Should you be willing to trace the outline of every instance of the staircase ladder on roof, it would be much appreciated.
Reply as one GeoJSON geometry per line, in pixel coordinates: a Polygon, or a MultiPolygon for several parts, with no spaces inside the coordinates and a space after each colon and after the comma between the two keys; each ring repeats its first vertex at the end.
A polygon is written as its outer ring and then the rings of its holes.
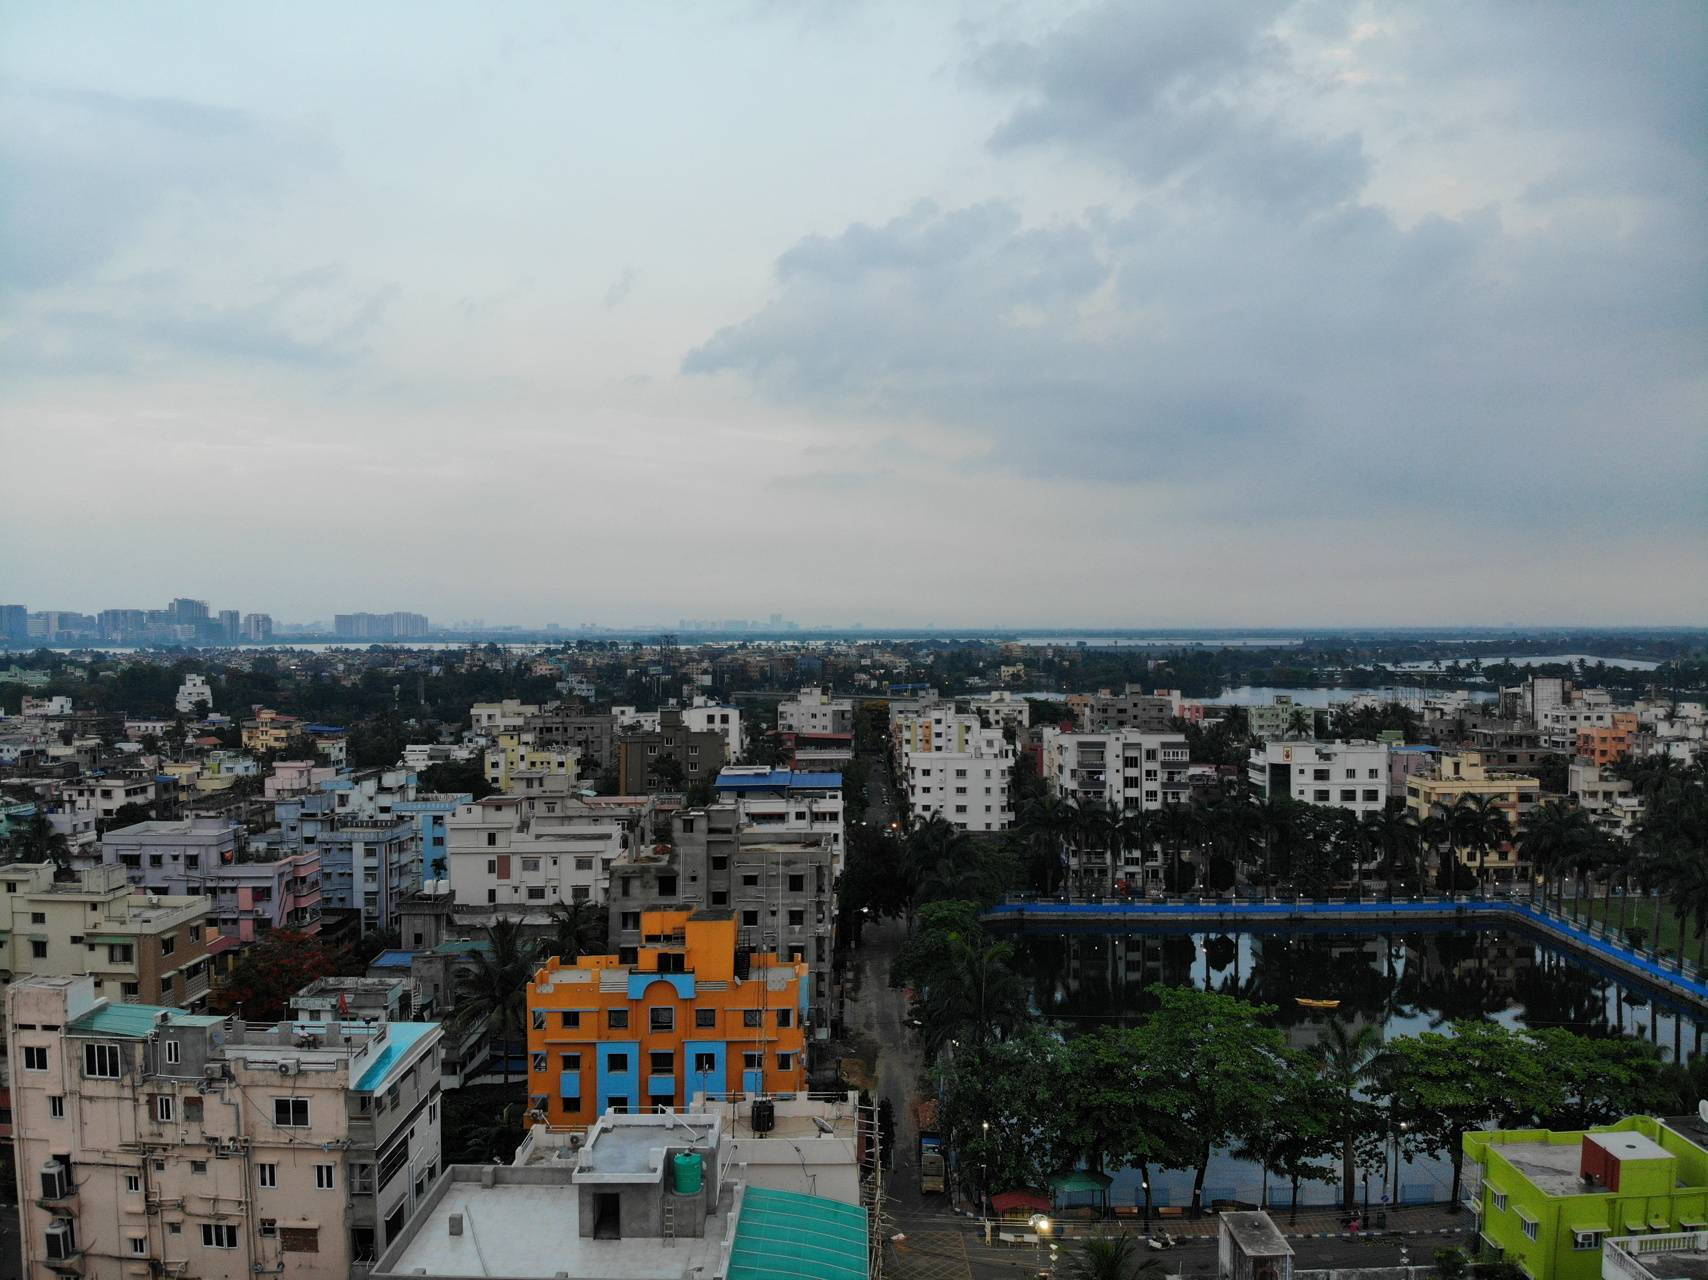
{"type": "Polygon", "coordinates": [[[666,1247],[672,1246],[676,1235],[675,1205],[672,1197],[668,1195],[664,1199],[663,1212],[663,1237],[666,1247]]]}

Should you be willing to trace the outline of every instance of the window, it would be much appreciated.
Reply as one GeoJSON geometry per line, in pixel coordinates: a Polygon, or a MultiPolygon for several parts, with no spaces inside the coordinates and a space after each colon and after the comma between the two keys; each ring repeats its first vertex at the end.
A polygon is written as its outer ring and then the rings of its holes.
{"type": "Polygon", "coordinates": [[[792,1053],[779,1053],[777,1057],[777,1065],[779,1070],[785,1072],[792,1071],[794,1067],[794,1061],[795,1055],[792,1053]]]}
{"type": "Polygon", "coordinates": [[[626,1029],[629,1025],[629,1011],[625,1009],[618,1009],[612,1008],[607,1015],[607,1024],[609,1029],[626,1029]]]}
{"type": "Polygon", "coordinates": [[[270,1218],[260,1218],[257,1233],[259,1237],[268,1238],[277,1237],[277,1220],[270,1218]]]}
{"type": "Polygon", "coordinates": [[[746,1070],[763,1070],[763,1053],[756,1051],[745,1051],[743,1055],[743,1065],[746,1070]]]}
{"type": "Polygon", "coordinates": [[[25,1071],[45,1072],[49,1070],[48,1055],[48,1050],[46,1046],[23,1046],[23,1063],[25,1071]]]}
{"type": "Polygon", "coordinates": [[[695,1072],[700,1073],[713,1072],[716,1068],[716,1054],[709,1052],[698,1052],[694,1055],[693,1068],[695,1072]]]}
{"type": "Polygon", "coordinates": [[[276,1163],[260,1163],[256,1166],[258,1173],[258,1185],[263,1188],[277,1188],[277,1173],[278,1167],[276,1163]]]}
{"type": "Polygon", "coordinates": [[[200,1175],[206,1175],[208,1170],[208,1162],[205,1160],[194,1160],[190,1161],[191,1174],[200,1175]]]}
{"type": "Polygon", "coordinates": [[[326,1190],[335,1189],[336,1183],[335,1175],[336,1165],[328,1163],[316,1163],[315,1168],[315,1184],[317,1189],[326,1190]]]}
{"type": "Polygon", "coordinates": [[[31,949],[33,958],[42,959],[47,957],[48,951],[48,945],[46,940],[31,940],[31,949]]]}
{"type": "Polygon", "coordinates": [[[1363,801],[1367,803],[1373,803],[1379,801],[1379,791],[1376,789],[1365,789],[1363,792],[1363,801]]]}
{"type": "Polygon", "coordinates": [[[527,895],[530,900],[544,900],[546,893],[544,886],[528,886],[527,895]]]}
{"type": "Polygon", "coordinates": [[[162,957],[169,957],[175,953],[176,940],[175,936],[163,936],[160,941],[160,953],[162,957]]]}
{"type": "Polygon", "coordinates": [[[103,1078],[118,1079],[121,1074],[121,1062],[119,1046],[111,1043],[96,1043],[84,1045],[84,1069],[83,1073],[86,1078],[103,1078]]]}
{"type": "Polygon", "coordinates": [[[537,857],[522,857],[522,870],[525,872],[537,872],[540,868],[540,859],[537,857]]]}
{"type": "Polygon", "coordinates": [[[203,1247],[234,1249],[238,1247],[238,1229],[235,1224],[215,1223],[203,1223],[200,1228],[203,1247]]]}
{"type": "Polygon", "coordinates": [[[697,1028],[716,1028],[716,1009],[695,1009],[695,1024],[697,1028]]]}
{"type": "Polygon", "coordinates": [[[674,1070],[674,1051],[652,1051],[649,1055],[649,1073],[657,1075],[672,1074],[674,1070]]]}
{"type": "Polygon", "coordinates": [[[674,1030],[675,1025],[674,1014],[674,1009],[669,1007],[651,1007],[649,1011],[649,1029],[654,1032],[674,1030]]]}
{"type": "Polygon", "coordinates": [[[366,1163],[354,1163],[349,1166],[352,1194],[373,1194],[374,1165],[366,1163]]]}
{"type": "Polygon", "coordinates": [[[762,1011],[757,1009],[743,1010],[743,1027],[762,1027],[762,1011]]]}
{"type": "Polygon", "coordinates": [[[310,1123],[309,1099],[304,1098],[274,1098],[274,1124],[281,1127],[308,1127],[310,1123]]]}
{"type": "Polygon", "coordinates": [[[755,909],[748,909],[743,911],[742,916],[742,921],[743,925],[748,927],[757,926],[759,922],[759,912],[755,909]]]}
{"type": "Polygon", "coordinates": [[[803,874],[791,874],[788,878],[788,890],[792,893],[799,893],[804,892],[804,886],[805,878],[803,874]]]}
{"type": "Polygon", "coordinates": [[[44,912],[31,912],[31,924],[46,924],[46,917],[44,912]]]}
{"type": "Polygon", "coordinates": [[[560,1069],[566,1071],[579,1071],[581,1066],[581,1056],[579,1052],[571,1053],[567,1052],[560,1054],[560,1069]]]}
{"type": "Polygon", "coordinates": [[[710,860],[710,869],[718,871],[727,870],[728,864],[728,859],[727,855],[713,855],[710,860]]]}
{"type": "Polygon", "coordinates": [[[1521,1217],[1523,1232],[1527,1239],[1534,1241],[1538,1238],[1538,1222],[1521,1217]]]}
{"type": "Polygon", "coordinates": [[[154,1095],[153,1100],[153,1114],[156,1121],[162,1123],[170,1123],[174,1117],[174,1098],[169,1095],[154,1095]]]}
{"type": "Polygon", "coordinates": [[[792,1026],[792,1010],[788,1008],[781,1008],[776,1011],[776,1025],[780,1028],[786,1028],[792,1026]]]}
{"type": "Polygon", "coordinates": [[[560,1024],[562,1028],[570,1029],[579,1028],[581,1015],[579,1011],[561,1011],[560,1016],[560,1024]]]}
{"type": "Polygon", "coordinates": [[[107,949],[109,964],[128,964],[134,961],[134,949],[132,944],[109,944],[107,949]]]}
{"type": "Polygon", "coordinates": [[[547,1011],[542,1009],[536,1009],[531,1011],[531,1025],[533,1030],[542,1030],[546,1028],[547,1011]]]}
{"type": "Polygon", "coordinates": [[[49,1101],[51,1118],[64,1118],[65,1112],[65,1098],[61,1095],[51,1095],[49,1101]]]}
{"type": "Polygon", "coordinates": [[[1341,802],[1356,802],[1357,798],[1357,790],[1348,788],[1340,790],[1340,798],[1341,802]]]}
{"type": "Polygon", "coordinates": [[[142,1189],[141,1179],[140,1174],[126,1174],[124,1177],[125,1189],[126,1193],[136,1194],[140,1193],[142,1189]]]}
{"type": "Polygon", "coordinates": [[[804,924],[804,910],[800,909],[791,909],[788,913],[788,924],[792,927],[802,927],[804,924]]]}
{"type": "Polygon", "coordinates": [[[1314,801],[1318,803],[1325,803],[1329,801],[1330,797],[1330,791],[1326,788],[1314,790],[1313,797],[1314,801]]]}
{"type": "Polygon", "coordinates": [[[712,890],[711,895],[711,906],[728,906],[728,892],[725,890],[712,890]]]}
{"type": "Polygon", "coordinates": [[[1499,1211],[1504,1211],[1507,1207],[1508,1199],[1506,1193],[1498,1189],[1491,1188],[1491,1197],[1495,1209],[1499,1211]]]}
{"type": "Polygon", "coordinates": [[[164,1060],[167,1065],[178,1065],[180,1061],[180,1042],[176,1040],[169,1040],[164,1042],[164,1060]]]}
{"type": "Polygon", "coordinates": [[[612,1052],[607,1054],[606,1065],[606,1071],[614,1073],[619,1073],[628,1071],[628,1054],[612,1052]]]}
{"type": "Polygon", "coordinates": [[[575,870],[582,872],[592,871],[593,867],[593,861],[591,857],[578,857],[574,860],[575,870]]]}
{"type": "Polygon", "coordinates": [[[147,1252],[147,1238],[142,1236],[131,1236],[128,1240],[130,1254],[134,1256],[145,1256],[147,1252]]]}
{"type": "Polygon", "coordinates": [[[204,1106],[203,1099],[199,1096],[188,1096],[183,1099],[183,1110],[185,1122],[200,1124],[204,1117],[204,1106]]]}
{"type": "MultiPolygon", "coordinates": [[[[490,831],[486,833],[486,845],[489,847],[495,847],[497,843],[497,833],[490,831]]],[[[495,871],[495,867],[489,860],[489,872],[495,871]]]]}
{"type": "Polygon", "coordinates": [[[631,931],[637,930],[641,927],[640,912],[620,912],[620,929],[631,931]]]}

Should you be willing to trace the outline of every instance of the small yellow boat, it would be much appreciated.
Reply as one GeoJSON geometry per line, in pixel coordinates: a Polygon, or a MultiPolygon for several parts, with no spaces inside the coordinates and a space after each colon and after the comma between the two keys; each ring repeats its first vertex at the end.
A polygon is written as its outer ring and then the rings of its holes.
{"type": "Polygon", "coordinates": [[[1295,1002],[1302,1007],[1314,1009],[1331,1010],[1338,1008],[1341,1002],[1339,999],[1314,999],[1299,997],[1295,997],[1295,1002]]]}

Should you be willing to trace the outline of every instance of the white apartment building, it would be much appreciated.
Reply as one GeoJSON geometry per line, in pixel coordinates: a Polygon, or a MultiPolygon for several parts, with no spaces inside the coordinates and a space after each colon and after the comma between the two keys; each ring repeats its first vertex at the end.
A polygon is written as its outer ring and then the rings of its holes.
{"type": "Polygon", "coordinates": [[[152,779],[99,775],[67,783],[60,794],[65,807],[78,812],[92,814],[102,822],[110,819],[127,804],[152,804],[156,797],[156,784],[152,779]]]}
{"type": "Polygon", "coordinates": [[[688,707],[683,708],[683,723],[691,731],[713,731],[722,733],[725,740],[725,760],[730,761],[741,759],[745,746],[741,716],[738,708],[717,703],[703,696],[696,696],[688,707]]]}
{"type": "Polygon", "coordinates": [[[939,815],[962,829],[976,832],[1005,830],[1014,821],[1010,790],[1015,752],[999,728],[984,728],[977,715],[940,707],[898,718],[892,726],[902,785],[906,788],[912,814],[921,821],[939,815]]]}
{"type": "Polygon", "coordinates": [[[11,985],[6,1001],[17,1168],[25,1190],[19,1205],[25,1275],[74,1274],[103,1280],[162,1275],[238,1280],[269,1274],[309,1280],[343,1280],[395,1238],[440,1171],[439,1025],[401,1022],[255,1025],[153,1005],[122,1005],[96,996],[91,978],[42,977],[11,985]]]}
{"type": "Polygon", "coordinates": [[[596,903],[606,901],[611,864],[632,846],[631,836],[619,817],[590,809],[567,796],[497,795],[463,804],[446,818],[448,870],[453,898],[457,905],[543,907],[576,901],[596,903]]]}
{"type": "Polygon", "coordinates": [[[1081,804],[1105,804],[1121,812],[1150,811],[1189,800],[1189,742],[1176,734],[1148,734],[1130,730],[1101,733],[1067,733],[1047,726],[1042,732],[1043,778],[1055,793],[1081,804]]]}
{"type": "Polygon", "coordinates": [[[1353,741],[1320,741],[1272,742],[1252,749],[1248,762],[1248,778],[1254,795],[1261,798],[1289,797],[1297,801],[1346,809],[1361,815],[1383,812],[1390,793],[1389,749],[1386,743],[1357,740],[1353,741]]]}
{"type": "Polygon", "coordinates": [[[1031,701],[1023,696],[1004,689],[964,700],[967,710],[979,716],[984,724],[999,729],[1010,727],[1022,732],[1031,726],[1031,701]]]}
{"type": "Polygon", "coordinates": [[[539,715],[540,709],[539,705],[523,704],[517,699],[505,699],[495,703],[477,703],[472,705],[470,711],[473,733],[477,735],[491,735],[503,730],[521,730],[528,716],[539,715]]]}
{"type": "Polygon", "coordinates": [[[1548,749],[1570,753],[1575,751],[1579,730],[1596,727],[1613,727],[1615,713],[1629,713],[1631,708],[1614,706],[1610,696],[1603,690],[1580,690],[1571,701],[1551,707],[1537,718],[1537,727],[1541,733],[1542,745],[1548,749]]]}
{"type": "Polygon", "coordinates": [[[175,709],[181,715],[197,714],[198,708],[203,712],[213,710],[214,705],[212,691],[205,676],[189,672],[175,695],[175,709]]]}
{"type": "Polygon", "coordinates": [[[831,697],[821,688],[803,688],[796,698],[780,701],[777,711],[777,731],[809,735],[822,734],[849,734],[853,732],[853,699],[831,697]]]}

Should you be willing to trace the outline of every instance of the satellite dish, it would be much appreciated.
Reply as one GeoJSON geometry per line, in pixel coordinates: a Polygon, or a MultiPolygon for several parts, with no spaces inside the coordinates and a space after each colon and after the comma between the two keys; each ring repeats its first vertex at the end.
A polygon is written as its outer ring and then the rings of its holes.
{"type": "Polygon", "coordinates": [[[1698,1108],[1698,1112],[1699,1118],[1704,1125],[1708,1125],[1708,1099],[1699,1101],[1698,1108]]]}

